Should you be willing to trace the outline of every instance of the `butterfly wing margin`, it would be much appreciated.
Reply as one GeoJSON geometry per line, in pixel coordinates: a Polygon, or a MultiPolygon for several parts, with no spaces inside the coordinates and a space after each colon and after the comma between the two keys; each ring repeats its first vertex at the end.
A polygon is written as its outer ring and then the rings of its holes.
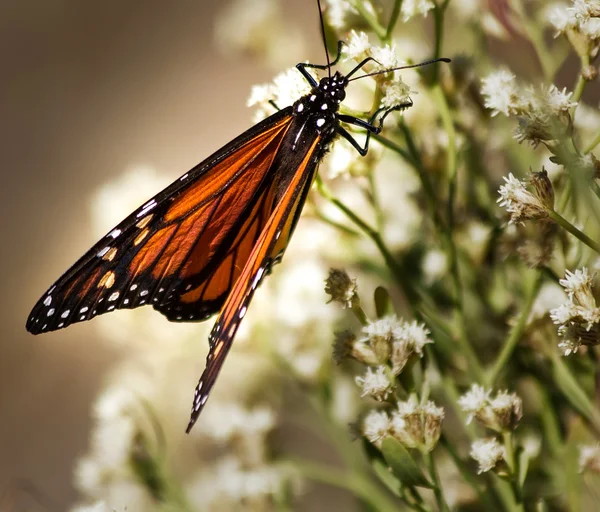
{"type": "Polygon", "coordinates": [[[226,301],[212,330],[209,339],[209,352],[206,359],[206,366],[196,387],[190,420],[186,431],[189,432],[197,420],[215,382],[238,329],[256,289],[262,280],[270,271],[272,266],[279,261],[288,243],[313,180],[318,162],[318,148],[321,141],[318,136],[311,143],[287,188],[282,195],[255,245],[249,258],[226,301]]]}
{"type": "MultiPolygon", "coordinates": [[[[106,235],[70,268],[38,301],[27,320],[26,329],[34,334],[59,329],[115,309],[132,308],[151,302],[155,303],[178,292],[177,287],[182,285],[182,279],[170,279],[168,286],[161,286],[156,273],[152,275],[152,265],[162,258],[170,264],[174,259],[168,249],[178,256],[176,262],[180,265],[164,265],[160,277],[173,277],[185,262],[177,242],[186,241],[191,244],[206,231],[199,224],[209,226],[215,212],[221,205],[219,201],[224,190],[230,190],[233,182],[241,177],[253,179],[252,173],[243,173],[258,155],[270,148],[269,144],[279,145],[292,121],[291,109],[287,108],[259,123],[235,139],[181,177],[135,211],[106,235]],[[210,206],[211,202],[216,204],[215,210],[206,212],[187,232],[181,229],[192,215],[200,217],[200,205],[210,206]],[[236,163],[231,170],[222,169],[229,161],[236,162],[241,150],[252,145],[245,167],[236,163]],[[151,249],[148,253],[153,260],[145,259],[142,266],[135,258],[152,243],[151,249]]],[[[224,298],[215,303],[205,314],[218,312],[224,298]]],[[[264,180],[271,166],[264,164],[264,176],[258,176],[264,180]]],[[[253,181],[257,195],[260,188],[258,178],[253,181]]],[[[233,210],[243,216],[244,210],[233,210]]]]}

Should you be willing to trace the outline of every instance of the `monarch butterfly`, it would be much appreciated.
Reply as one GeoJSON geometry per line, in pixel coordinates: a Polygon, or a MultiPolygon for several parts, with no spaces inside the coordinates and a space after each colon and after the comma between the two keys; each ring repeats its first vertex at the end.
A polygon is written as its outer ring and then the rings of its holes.
{"type": "MultiPolygon", "coordinates": [[[[297,222],[319,164],[335,137],[342,136],[363,156],[367,153],[370,135],[381,131],[385,117],[391,112],[408,107],[412,102],[378,110],[368,121],[338,112],[349,82],[361,78],[450,59],[436,59],[413,66],[407,66],[351,77],[374,58],[366,58],[346,75],[330,70],[340,60],[342,45],[339,41],[337,57],[331,62],[326,49],[327,65],[301,63],[295,66],[312,87],[311,92],[246,131],[182,176],[131,214],[99,241],[64,274],[38,301],[27,320],[26,329],[34,334],[56,330],[116,309],[133,308],[148,304],[172,321],[200,321],[219,313],[210,335],[206,367],[196,388],[187,433],[193,427],[208,397],[257,286],[281,258],[297,222]],[[366,129],[366,144],[362,148],[341,123],[366,129]],[[319,82],[309,72],[310,68],[328,71],[319,82]]],[[[323,39],[325,35],[321,9],[318,1],[323,39]]]]}

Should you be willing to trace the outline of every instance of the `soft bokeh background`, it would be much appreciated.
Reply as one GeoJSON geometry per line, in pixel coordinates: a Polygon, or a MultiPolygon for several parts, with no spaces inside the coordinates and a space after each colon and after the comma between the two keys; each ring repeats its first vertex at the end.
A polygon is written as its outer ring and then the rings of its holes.
{"type": "MultiPolygon", "coordinates": [[[[90,199],[98,187],[139,166],[158,170],[174,179],[251,124],[251,111],[244,106],[251,84],[269,81],[274,73],[250,57],[224,55],[215,42],[214,21],[219,2],[184,0],[168,3],[150,0],[92,2],[24,0],[0,2],[0,53],[3,73],[0,82],[1,211],[0,292],[0,490],[24,481],[34,485],[52,510],[64,510],[76,497],[71,483],[74,458],[86,449],[91,423],[88,410],[110,365],[123,357],[127,348],[101,342],[92,323],[35,338],[23,328],[29,311],[42,292],[96,240],[90,225],[90,199]]],[[[285,1],[285,10],[314,46],[297,54],[290,48],[289,65],[308,58],[319,63],[322,59],[315,5],[303,0],[285,1]]],[[[190,394],[195,380],[182,393],[190,394]]]]}

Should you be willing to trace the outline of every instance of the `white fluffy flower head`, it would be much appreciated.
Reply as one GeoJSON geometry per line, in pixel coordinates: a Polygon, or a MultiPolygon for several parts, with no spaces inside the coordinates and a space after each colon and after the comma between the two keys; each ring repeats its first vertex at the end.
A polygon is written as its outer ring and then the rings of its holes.
{"type": "Polygon", "coordinates": [[[489,439],[479,439],[473,442],[470,453],[471,457],[478,462],[479,467],[478,472],[480,474],[492,470],[505,456],[505,452],[504,447],[494,438],[489,439]]]}

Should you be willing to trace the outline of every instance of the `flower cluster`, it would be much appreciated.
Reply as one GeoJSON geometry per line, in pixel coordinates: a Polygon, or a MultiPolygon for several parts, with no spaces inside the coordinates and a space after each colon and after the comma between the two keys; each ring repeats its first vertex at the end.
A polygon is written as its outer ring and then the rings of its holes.
{"type": "Polygon", "coordinates": [[[441,426],[444,415],[444,409],[437,406],[433,401],[418,402],[416,396],[412,395],[407,401],[398,401],[394,410],[389,414],[383,411],[372,410],[364,418],[361,427],[362,434],[376,446],[380,446],[383,439],[390,436],[401,442],[405,447],[417,449],[429,453],[436,445],[441,434],[441,426]]]}
{"type": "Polygon", "coordinates": [[[549,21],[556,30],[556,36],[561,35],[565,35],[573,47],[579,55],[596,56],[600,47],[600,3],[596,0],[572,0],[570,4],[557,4],[548,9],[547,16],[549,21]]]}
{"type": "Polygon", "coordinates": [[[600,343],[600,309],[597,305],[593,291],[595,275],[590,275],[587,268],[583,267],[572,272],[567,270],[564,278],[560,282],[568,296],[568,302],[564,303],[550,311],[551,318],[558,327],[558,333],[562,340],[559,346],[567,356],[577,351],[581,345],[595,345],[600,343]]]}

